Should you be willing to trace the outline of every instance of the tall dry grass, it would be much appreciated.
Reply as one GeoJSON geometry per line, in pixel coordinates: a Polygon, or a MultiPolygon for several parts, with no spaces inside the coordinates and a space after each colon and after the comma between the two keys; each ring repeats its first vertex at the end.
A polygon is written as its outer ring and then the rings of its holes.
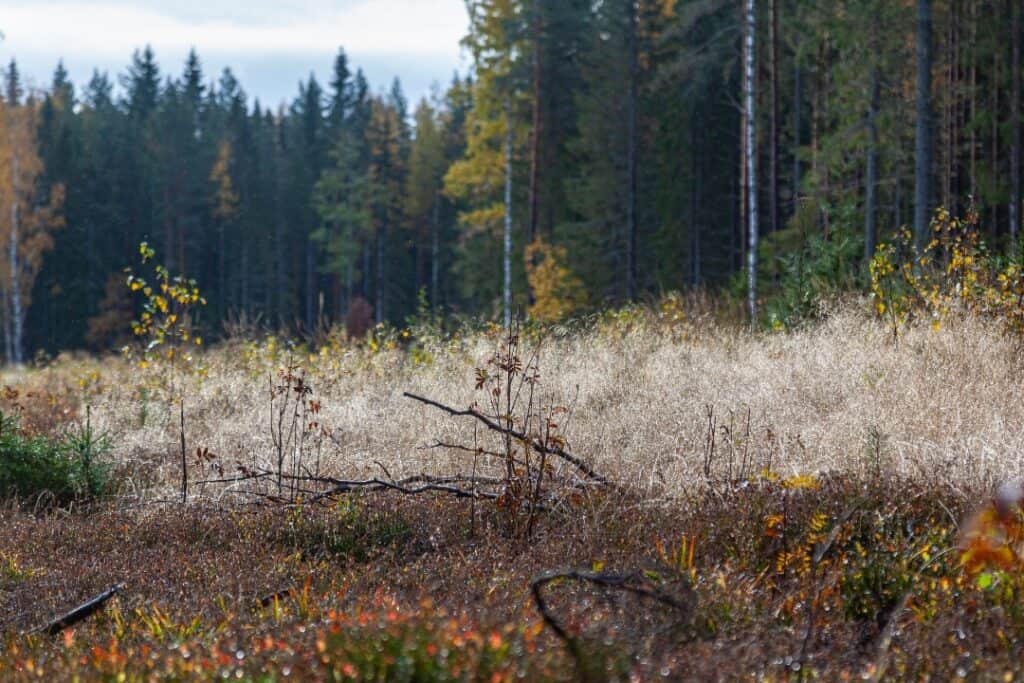
{"type": "MultiPolygon", "coordinates": [[[[991,324],[975,318],[951,320],[939,332],[925,326],[911,328],[894,344],[889,330],[863,314],[860,307],[846,306],[805,330],[758,335],[709,323],[649,324],[549,338],[540,346],[541,396],[572,409],[563,426],[571,449],[601,473],[637,487],[653,500],[673,500],[702,484],[709,455],[709,430],[715,433],[709,466],[715,478],[755,476],[767,468],[783,476],[824,471],[873,471],[947,482],[973,490],[1024,473],[1024,377],[1019,349],[991,324]]],[[[490,444],[468,419],[457,420],[401,396],[408,390],[459,408],[487,400],[474,387],[474,372],[494,350],[497,339],[481,336],[430,348],[431,363],[414,363],[404,351],[368,352],[350,348],[312,356],[284,351],[274,344],[236,341],[205,352],[206,377],[169,376],[165,368],[141,370],[124,360],[61,359],[44,370],[11,374],[3,379],[13,385],[67,385],[92,407],[93,424],[114,434],[117,459],[140,497],[167,495],[177,487],[179,468],[178,414],[160,393],[173,381],[185,397],[187,451],[208,448],[231,471],[234,462],[269,466],[272,462],[270,383],[288,359],[302,364],[322,410],[316,419],[333,433],[322,445],[321,470],[347,478],[380,473],[383,466],[391,475],[466,472],[473,466],[468,455],[423,447],[433,441],[490,444]]]]}

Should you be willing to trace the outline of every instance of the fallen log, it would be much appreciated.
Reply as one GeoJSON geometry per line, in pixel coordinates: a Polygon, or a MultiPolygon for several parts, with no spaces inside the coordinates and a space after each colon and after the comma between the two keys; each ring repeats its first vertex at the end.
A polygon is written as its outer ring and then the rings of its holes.
{"type": "Polygon", "coordinates": [[[125,588],[125,584],[119,583],[110,588],[54,620],[29,632],[31,634],[44,633],[48,635],[55,635],[68,628],[86,619],[101,609],[105,603],[118,594],[125,588]]]}

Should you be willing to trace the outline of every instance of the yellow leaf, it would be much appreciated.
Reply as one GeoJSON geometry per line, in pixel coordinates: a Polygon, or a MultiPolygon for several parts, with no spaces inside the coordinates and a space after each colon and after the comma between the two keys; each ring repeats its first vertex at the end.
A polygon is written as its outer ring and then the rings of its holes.
{"type": "Polygon", "coordinates": [[[820,488],[820,484],[813,475],[805,474],[798,474],[784,480],[782,484],[784,488],[797,490],[806,489],[816,489],[820,488]]]}

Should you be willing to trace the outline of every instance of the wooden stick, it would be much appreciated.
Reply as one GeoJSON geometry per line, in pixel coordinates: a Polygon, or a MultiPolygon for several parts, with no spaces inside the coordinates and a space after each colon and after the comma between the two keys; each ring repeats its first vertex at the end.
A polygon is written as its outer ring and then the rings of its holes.
{"type": "Polygon", "coordinates": [[[29,632],[30,634],[43,633],[54,635],[84,620],[101,609],[105,603],[118,594],[125,588],[125,584],[119,583],[110,588],[54,620],[29,632]]]}
{"type": "Polygon", "coordinates": [[[184,399],[182,398],[180,404],[180,442],[181,464],[181,489],[182,503],[187,502],[188,484],[188,476],[186,450],[185,423],[184,408],[184,399]]]}

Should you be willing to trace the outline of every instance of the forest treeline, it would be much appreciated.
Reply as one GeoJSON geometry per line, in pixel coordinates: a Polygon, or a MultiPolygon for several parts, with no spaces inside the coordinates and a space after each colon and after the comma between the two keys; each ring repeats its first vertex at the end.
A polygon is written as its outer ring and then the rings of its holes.
{"type": "Polygon", "coordinates": [[[1021,6],[1014,0],[862,0],[824,3],[808,0],[475,0],[467,3],[471,27],[463,43],[473,67],[413,107],[398,84],[376,93],[340,49],[328,84],[305,79],[291,104],[273,109],[251,99],[229,69],[211,78],[194,51],[180,70],[162,71],[151,49],[137,51],[123,75],[97,74],[77,91],[59,64],[47,89],[25,93],[15,61],[6,68],[0,120],[0,288],[6,358],[18,362],[37,349],[110,348],[127,334],[137,306],[125,284],[124,267],[137,263],[139,242],[148,241],[168,269],[196,278],[209,302],[200,315],[213,332],[224,319],[244,318],[300,331],[335,322],[402,321],[417,310],[496,317],[518,310],[544,320],[687,288],[724,288],[774,318],[794,314],[819,292],[864,286],[867,261],[879,240],[903,224],[927,242],[927,219],[939,205],[959,214],[973,201],[990,245],[1007,254],[1016,246],[1021,218],[1021,6]]]}

